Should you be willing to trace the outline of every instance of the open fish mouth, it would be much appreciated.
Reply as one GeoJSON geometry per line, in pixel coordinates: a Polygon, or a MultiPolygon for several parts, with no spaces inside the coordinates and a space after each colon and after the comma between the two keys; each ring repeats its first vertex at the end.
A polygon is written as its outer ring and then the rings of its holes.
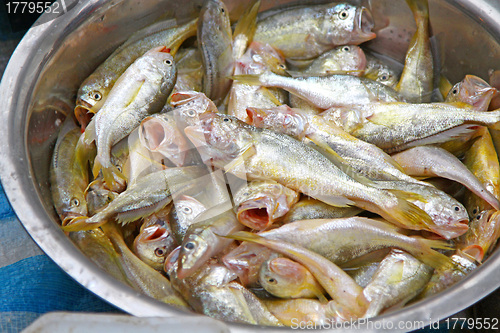
{"type": "Polygon", "coordinates": [[[78,122],[81,126],[81,129],[84,130],[90,122],[93,116],[92,105],[87,102],[80,99],[78,99],[74,110],[75,116],[78,122]]]}
{"type": "Polygon", "coordinates": [[[152,226],[145,229],[144,230],[144,235],[145,236],[141,237],[143,242],[155,242],[164,239],[168,238],[169,234],[168,230],[166,228],[159,226],[152,226]]]}
{"type": "Polygon", "coordinates": [[[358,44],[375,38],[376,34],[372,30],[375,24],[372,16],[369,10],[364,7],[358,10],[356,14],[354,30],[355,36],[353,39],[352,43],[358,44]]]}

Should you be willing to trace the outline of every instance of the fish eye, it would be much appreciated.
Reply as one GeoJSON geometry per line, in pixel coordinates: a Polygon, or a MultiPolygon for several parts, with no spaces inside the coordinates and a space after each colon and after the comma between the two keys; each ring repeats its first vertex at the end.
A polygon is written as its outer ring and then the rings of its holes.
{"type": "Polygon", "coordinates": [[[120,172],[122,172],[122,167],[120,166],[116,166],[117,170],[120,172]]]}
{"type": "Polygon", "coordinates": [[[102,98],[102,97],[101,93],[97,91],[93,91],[90,96],[93,99],[97,101],[101,100],[102,98]]]}
{"type": "Polygon", "coordinates": [[[71,206],[74,207],[78,207],[80,205],[80,201],[76,198],[72,198],[70,201],[71,206]]]}
{"type": "Polygon", "coordinates": [[[286,69],[286,65],[282,64],[281,65],[280,63],[279,68],[284,69],[286,69]]]}
{"type": "Polygon", "coordinates": [[[472,213],[474,216],[477,212],[477,210],[475,207],[472,211],[472,213]]]}
{"type": "Polygon", "coordinates": [[[350,50],[350,47],[348,46],[344,46],[342,49],[342,51],[347,52],[351,51],[350,50]]]}
{"type": "Polygon", "coordinates": [[[459,210],[460,212],[460,207],[458,206],[454,206],[454,210],[458,212],[459,210]]]}
{"type": "Polygon", "coordinates": [[[196,111],[192,109],[191,109],[187,111],[187,115],[190,117],[194,117],[196,115],[196,111]]]}
{"type": "Polygon", "coordinates": [[[456,88],[452,90],[452,94],[456,95],[458,92],[458,88],[457,90],[456,88]]]}
{"type": "Polygon", "coordinates": [[[224,122],[228,122],[231,120],[228,118],[224,118],[223,120],[224,122]]]}
{"type": "Polygon", "coordinates": [[[342,10],[339,14],[339,18],[343,20],[347,19],[349,15],[350,14],[346,11],[348,10],[342,10]]]}
{"type": "Polygon", "coordinates": [[[170,59],[166,59],[164,62],[165,64],[170,66],[171,64],[172,66],[172,61],[170,59]]]}
{"type": "Polygon", "coordinates": [[[270,284],[275,284],[278,282],[273,278],[269,278],[268,281],[270,284]]]}
{"type": "Polygon", "coordinates": [[[225,13],[225,9],[223,8],[220,9],[221,13],[225,13]]]}
{"type": "Polygon", "coordinates": [[[187,207],[184,207],[182,208],[183,212],[187,214],[191,214],[192,213],[192,209],[191,208],[186,206],[187,207]]]}
{"type": "Polygon", "coordinates": [[[189,242],[185,244],[184,247],[186,249],[191,250],[195,248],[195,244],[193,242],[189,242]]]}
{"type": "Polygon", "coordinates": [[[164,247],[160,247],[162,248],[156,248],[154,252],[156,256],[161,257],[165,255],[166,253],[166,248],[164,247]]]}
{"type": "Polygon", "coordinates": [[[388,79],[387,75],[382,75],[381,78],[381,80],[385,80],[384,81],[388,79]]]}

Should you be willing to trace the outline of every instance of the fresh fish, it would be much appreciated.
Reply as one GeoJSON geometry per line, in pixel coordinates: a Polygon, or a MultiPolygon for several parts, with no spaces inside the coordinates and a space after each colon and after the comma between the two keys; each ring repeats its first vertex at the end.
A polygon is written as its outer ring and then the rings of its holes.
{"type": "Polygon", "coordinates": [[[265,261],[282,256],[266,247],[258,244],[247,242],[242,242],[239,246],[225,255],[222,259],[223,264],[237,275],[242,285],[251,288],[260,287],[259,276],[260,268],[265,261]]]}
{"type": "Polygon", "coordinates": [[[430,186],[401,181],[373,181],[377,186],[383,189],[390,190],[398,190],[417,194],[412,198],[407,199],[426,212],[432,219],[435,225],[430,230],[446,239],[453,239],[465,233],[468,229],[467,225],[469,221],[469,216],[466,209],[459,201],[442,191],[430,186]]]}
{"type": "Polygon", "coordinates": [[[287,71],[294,76],[320,76],[334,74],[348,74],[356,76],[362,76],[366,65],[366,58],[364,52],[360,47],[353,45],[345,45],[334,48],[334,49],[324,53],[317,58],[306,68],[297,72],[287,71]]]}
{"type": "Polygon", "coordinates": [[[267,228],[286,214],[292,205],[298,201],[299,195],[296,191],[290,189],[274,181],[253,181],[235,193],[233,200],[238,220],[243,224],[252,229],[258,230],[262,230],[267,228]]]}
{"type": "MultiPolygon", "coordinates": [[[[500,198],[500,166],[497,153],[490,133],[487,128],[479,128],[477,138],[465,154],[463,161],[464,164],[488,192],[495,198],[500,198]]],[[[478,195],[472,191],[467,191],[465,197],[465,205],[468,210],[470,218],[475,217],[481,212],[492,208],[488,201],[484,199],[482,195],[478,195]]]]}
{"type": "Polygon", "coordinates": [[[441,148],[430,146],[423,146],[419,147],[415,147],[391,156],[403,167],[407,174],[411,176],[426,177],[437,176],[454,180],[461,183],[496,209],[500,209],[500,203],[497,198],[485,188],[478,178],[465,167],[461,161],[452,154],[441,148]]]}
{"type": "MultiPolygon", "coordinates": [[[[287,97],[288,93],[281,89],[275,88],[269,88],[237,82],[233,82],[229,96],[228,110],[228,114],[235,116],[241,120],[247,122],[247,115],[245,111],[247,107],[273,107],[287,102],[287,97]]],[[[261,74],[268,70],[279,75],[287,75],[285,69],[286,69],[284,57],[274,48],[266,44],[252,42],[249,46],[244,56],[238,59],[235,66],[235,75],[246,74],[261,74]]]]}
{"type": "Polygon", "coordinates": [[[105,181],[109,185],[114,183],[113,174],[120,174],[111,162],[111,147],[131,133],[147,115],[160,111],[163,106],[175,83],[177,73],[173,58],[165,47],[157,47],[147,52],[133,63],[122,75],[111,91],[100,111],[85,130],[86,143],[96,140],[97,154],[94,164],[94,175],[98,175],[98,171],[102,169],[105,181]]]}
{"type": "Polygon", "coordinates": [[[477,261],[481,263],[488,254],[494,247],[500,235],[500,212],[493,210],[478,211],[474,216],[472,216],[469,225],[469,231],[458,238],[456,242],[458,250],[473,258],[477,261]]]}
{"type": "Polygon", "coordinates": [[[234,63],[232,45],[232,41],[233,37],[229,17],[229,13],[223,2],[219,0],[210,0],[206,2],[201,11],[198,26],[197,38],[204,68],[203,85],[203,92],[217,105],[222,104],[224,98],[229,91],[231,84],[230,76],[234,73],[234,63]]]}
{"type": "Polygon", "coordinates": [[[237,219],[232,207],[227,203],[215,207],[199,215],[196,221],[200,221],[191,225],[186,232],[179,255],[179,265],[177,273],[179,278],[184,279],[195,273],[208,259],[221,252],[234,241],[221,237],[246,228],[237,219]],[[212,214],[211,210],[216,210],[221,213],[208,219],[204,219],[204,215],[212,214]]]}
{"type": "Polygon", "coordinates": [[[101,269],[119,281],[132,287],[126,275],[121,267],[121,263],[120,256],[113,246],[110,240],[101,229],[97,228],[93,230],[74,232],[69,232],[69,237],[74,244],[95,264],[101,269]]]}
{"type": "Polygon", "coordinates": [[[445,102],[451,103],[456,102],[463,102],[472,105],[474,110],[481,111],[487,111],[491,100],[496,94],[497,90],[489,85],[485,80],[473,75],[466,75],[462,81],[454,85],[446,97],[445,102]]]}
{"type": "Polygon", "coordinates": [[[160,273],[135,256],[125,243],[118,225],[113,221],[102,226],[105,235],[108,236],[116,252],[117,252],[121,267],[130,285],[135,289],[151,297],[185,311],[190,311],[191,307],[186,302],[179,293],[173,289],[170,282],[160,273]]]}
{"type": "MultiPolygon", "coordinates": [[[[77,116],[86,114],[88,110],[93,113],[97,113],[106,100],[110,91],[117,80],[126,70],[131,65],[140,57],[152,48],[162,46],[169,48],[172,55],[176,54],[177,50],[186,39],[196,34],[197,23],[198,19],[195,19],[181,26],[174,27],[168,23],[164,25],[165,29],[145,37],[144,39],[137,39],[137,35],[132,39],[136,40],[132,42],[127,42],[116,50],[86,79],[82,83],[78,91],[75,112],[77,116]]],[[[82,127],[85,128],[86,124],[82,122],[82,127]]],[[[160,27],[163,24],[159,23],[160,27]]],[[[86,122],[90,121],[87,118],[86,122]]]]}
{"type": "Polygon", "coordinates": [[[403,94],[408,100],[414,103],[430,102],[433,89],[434,75],[434,63],[430,39],[429,8],[427,0],[406,0],[413,13],[417,26],[417,30],[413,36],[406,54],[405,63],[401,77],[395,89],[403,94]]]}
{"type": "Polygon", "coordinates": [[[239,82],[267,87],[276,87],[284,89],[297,96],[309,102],[316,107],[322,109],[327,109],[336,107],[367,104],[380,101],[389,102],[404,101],[403,97],[393,89],[378,82],[365,78],[348,75],[334,75],[314,77],[314,76],[290,78],[277,75],[271,72],[266,72],[260,75],[235,75],[233,78],[239,82]]]}
{"type": "Polygon", "coordinates": [[[285,224],[300,220],[319,219],[329,219],[347,217],[353,216],[359,213],[361,210],[356,207],[335,207],[322,202],[318,200],[305,197],[291,207],[287,214],[284,216],[283,223],[285,224]]]}
{"type": "Polygon", "coordinates": [[[431,278],[431,279],[424,289],[415,299],[415,301],[430,297],[438,293],[460,281],[468,274],[478,267],[474,262],[469,259],[464,258],[459,255],[454,255],[450,257],[452,258],[454,264],[446,269],[441,271],[435,271],[431,278]]]}
{"type": "Polygon", "coordinates": [[[405,236],[397,231],[395,227],[387,223],[361,217],[352,217],[348,218],[305,220],[287,224],[279,228],[260,233],[260,236],[270,239],[285,241],[308,249],[323,256],[336,264],[341,264],[373,251],[384,248],[396,248],[406,251],[425,263],[435,268],[439,269],[449,263],[449,258],[430,248],[445,249],[451,248],[445,242],[405,236]]]}
{"type": "Polygon", "coordinates": [[[500,110],[486,113],[474,112],[471,107],[465,104],[433,103],[412,104],[402,103],[372,103],[363,106],[359,105],[343,108],[331,109],[323,114],[324,118],[340,127],[350,134],[360,139],[378,146],[388,153],[394,153],[414,146],[445,142],[457,137],[468,134],[477,129],[477,125],[487,126],[494,129],[500,127],[500,110]]]}
{"type": "Polygon", "coordinates": [[[178,53],[175,55],[174,59],[176,63],[178,73],[176,82],[172,92],[172,94],[185,91],[202,91],[203,66],[201,56],[201,54],[197,48],[187,48],[185,49],[180,49],[178,53]]]}
{"type": "Polygon", "coordinates": [[[163,270],[165,258],[179,245],[173,236],[168,217],[171,207],[166,207],[144,219],[143,226],[134,241],[133,246],[133,251],[137,256],[141,260],[153,268],[159,271],[163,270]]]}
{"type": "Polygon", "coordinates": [[[206,207],[204,205],[194,198],[186,195],[183,195],[174,201],[175,208],[170,211],[169,219],[173,235],[176,240],[178,244],[182,244],[182,242],[189,227],[202,212],[206,211],[206,207]]]}
{"type": "Polygon", "coordinates": [[[416,230],[428,228],[433,222],[426,213],[397,195],[362,184],[347,175],[319,152],[288,136],[263,129],[259,129],[244,123],[233,117],[212,113],[205,113],[200,116],[201,125],[186,127],[185,132],[190,140],[194,143],[204,160],[210,159],[213,165],[232,173],[238,177],[252,180],[265,179],[274,180],[289,188],[294,189],[319,200],[340,207],[350,205],[355,205],[360,208],[369,210],[381,215],[391,222],[400,225],[416,230]]]}
{"type": "Polygon", "coordinates": [[[365,68],[363,75],[366,78],[379,82],[392,88],[396,88],[397,84],[399,80],[399,76],[397,72],[371,53],[365,50],[366,63],[365,68]]]}
{"type": "Polygon", "coordinates": [[[60,134],[55,146],[50,167],[51,194],[56,211],[62,221],[80,216],[86,216],[88,212],[85,197],[85,193],[88,183],[88,166],[78,153],[76,149],[81,136],[81,132],[74,124],[73,120],[69,119],[62,128],[64,130],[60,134]],[[69,126],[74,129],[65,130],[69,126]]]}
{"type": "Polygon", "coordinates": [[[271,294],[277,297],[284,298],[318,298],[326,302],[324,295],[325,291],[309,271],[302,265],[286,258],[274,258],[263,263],[260,268],[259,276],[259,280],[262,287],[271,294]]]}
{"type": "Polygon", "coordinates": [[[249,291],[239,284],[235,282],[236,275],[230,271],[224,266],[210,261],[202,264],[199,270],[189,277],[183,278],[178,278],[178,261],[179,251],[177,248],[167,259],[165,269],[170,278],[173,288],[177,290],[197,312],[210,316],[216,319],[231,322],[265,325],[270,326],[282,326],[281,322],[273,315],[269,312],[263,303],[249,291]]]}
{"type": "Polygon", "coordinates": [[[296,327],[302,323],[306,323],[314,327],[330,327],[335,323],[339,323],[350,320],[351,318],[356,319],[353,315],[344,309],[335,301],[330,301],[326,303],[311,299],[288,299],[286,300],[272,300],[264,301],[264,303],[272,314],[276,316],[285,326],[296,327]]]}
{"type": "Polygon", "coordinates": [[[91,217],[80,217],[73,219],[70,223],[63,227],[63,230],[68,231],[90,230],[101,226],[111,219],[116,218],[120,223],[125,224],[149,215],[158,211],[172,201],[172,195],[178,195],[187,191],[206,184],[209,180],[206,168],[191,166],[193,167],[171,168],[150,174],[142,178],[117,197],[107,206],[96,214],[91,217]]]}
{"type": "Polygon", "coordinates": [[[184,136],[178,129],[173,115],[170,113],[159,114],[145,118],[141,123],[138,131],[140,140],[143,146],[150,151],[159,153],[179,167],[185,165],[186,155],[190,147],[184,136]]]}
{"type": "Polygon", "coordinates": [[[251,124],[258,127],[270,129],[277,132],[289,135],[306,143],[317,145],[324,149],[323,153],[327,154],[332,150],[341,157],[345,164],[344,171],[348,168],[370,179],[383,180],[402,180],[415,183],[419,182],[404,173],[402,168],[386,153],[374,145],[367,143],[348,134],[336,125],[327,122],[321,117],[296,109],[291,109],[285,105],[280,107],[266,110],[260,109],[248,108],[247,113],[251,124]]]}
{"type": "Polygon", "coordinates": [[[248,241],[263,245],[275,251],[283,254],[293,260],[301,264],[308,269],[328,294],[334,300],[348,311],[359,317],[364,312],[364,308],[355,300],[362,293],[362,288],[354,282],[354,280],[337,266],[327,259],[313,252],[299,246],[287,242],[267,239],[248,232],[241,231],[227,237],[243,241],[248,241]]]}
{"type": "Polygon", "coordinates": [[[429,281],[433,273],[433,268],[424,264],[410,255],[400,250],[392,250],[389,254],[380,264],[372,280],[363,290],[362,294],[359,298],[360,304],[365,304],[367,309],[363,317],[368,318],[375,317],[388,308],[399,308],[403,306],[421,291],[429,281]]]}
{"type": "Polygon", "coordinates": [[[372,16],[366,8],[343,3],[334,3],[330,4],[293,8],[282,11],[258,21],[254,39],[256,41],[269,44],[283,52],[285,58],[298,59],[307,59],[314,58],[337,46],[347,44],[356,45],[375,38],[376,34],[370,31],[374,25],[372,16]]]}

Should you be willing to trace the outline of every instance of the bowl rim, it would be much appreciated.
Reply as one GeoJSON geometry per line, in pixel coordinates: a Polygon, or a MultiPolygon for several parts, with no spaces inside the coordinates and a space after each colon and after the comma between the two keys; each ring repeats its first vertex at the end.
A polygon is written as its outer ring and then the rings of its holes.
{"type": "MultiPolygon", "coordinates": [[[[50,54],[52,45],[43,44],[45,37],[69,32],[62,29],[78,18],[86,17],[93,10],[110,1],[102,0],[79,1],[72,11],[54,20],[30,29],[18,45],[7,66],[0,84],[0,105],[4,106],[0,111],[4,121],[0,122],[0,178],[6,195],[20,222],[40,248],[62,269],[84,287],[113,305],[135,316],[142,317],[191,315],[148,297],[117,281],[94,265],[65,235],[46,211],[31,175],[30,157],[27,147],[27,115],[15,111],[20,108],[27,108],[29,100],[29,90],[22,84],[26,81],[18,79],[27,76],[27,71],[33,68],[31,53],[37,50],[43,54],[50,54]],[[16,125],[24,125],[25,130],[20,141],[16,125]]],[[[408,329],[397,327],[400,323],[424,321],[427,327],[431,320],[442,320],[473,304],[499,287],[500,281],[496,274],[500,269],[500,255],[498,250],[480,267],[469,275],[462,281],[435,296],[391,313],[370,319],[373,329],[367,328],[366,332],[375,332],[387,327],[387,323],[392,322],[396,331],[404,331],[408,329]]],[[[469,10],[487,23],[500,22],[500,2],[491,4],[486,0],[476,0],[469,10]]],[[[224,322],[232,332],[249,332],[255,330],[255,326],[224,322]]],[[[467,6],[471,4],[463,0],[453,1],[455,5],[467,6]]],[[[283,331],[283,329],[266,327],[266,331],[283,331]]],[[[493,31],[500,36],[500,24],[493,31]]],[[[36,79],[30,83],[34,88],[36,79]]]]}

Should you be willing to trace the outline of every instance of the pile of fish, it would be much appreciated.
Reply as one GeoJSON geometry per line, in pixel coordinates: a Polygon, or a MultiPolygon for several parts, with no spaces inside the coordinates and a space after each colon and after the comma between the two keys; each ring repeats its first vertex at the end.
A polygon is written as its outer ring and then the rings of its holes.
{"type": "Polygon", "coordinates": [[[54,205],[62,223],[62,228],[89,258],[115,278],[148,295],[179,308],[234,322],[279,326],[305,321],[321,324],[375,316],[435,294],[464,278],[487,258],[500,235],[500,167],[495,144],[499,144],[500,110],[487,110],[500,94],[482,79],[469,75],[452,87],[435,68],[427,0],[406,0],[418,26],[409,46],[402,74],[359,44],[375,38],[373,18],[367,8],[344,3],[276,8],[259,13],[260,1],[253,1],[233,27],[226,6],[219,0],[207,0],[197,18],[184,24],[162,19],[135,33],[83,82],[78,93],[74,117],[66,118],[55,146],[51,168],[51,187],[54,205]]]}

